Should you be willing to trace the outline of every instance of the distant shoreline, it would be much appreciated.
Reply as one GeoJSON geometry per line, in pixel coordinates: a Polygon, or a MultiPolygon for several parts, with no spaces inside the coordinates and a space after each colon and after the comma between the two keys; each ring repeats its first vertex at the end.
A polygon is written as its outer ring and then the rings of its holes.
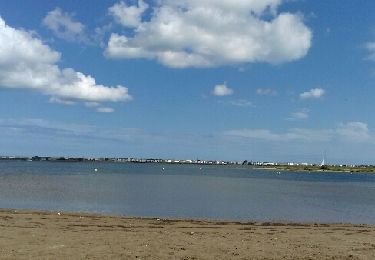
{"type": "Polygon", "coordinates": [[[180,164],[203,165],[241,165],[243,164],[237,161],[213,160],[202,160],[198,159],[194,160],[176,159],[169,159],[147,158],[119,157],[102,157],[98,158],[84,157],[62,157],[64,156],[56,157],[46,156],[22,157],[0,156],[0,161],[18,161],[41,162],[86,162],[93,163],[91,162],[116,163],[144,163],[167,164],[180,164]]]}
{"type": "Polygon", "coordinates": [[[327,167],[323,168],[320,166],[287,166],[283,165],[281,166],[259,166],[253,168],[255,169],[262,170],[266,170],[287,171],[294,171],[311,172],[315,172],[322,173],[326,172],[339,173],[375,173],[375,168],[374,166],[364,167],[349,167],[329,166],[325,166],[327,167]]]}
{"type": "Polygon", "coordinates": [[[267,162],[261,163],[249,163],[245,161],[241,163],[237,161],[193,160],[182,160],[160,159],[150,159],[128,158],[97,158],[69,157],[6,157],[0,157],[0,161],[9,161],[42,162],[88,163],[123,163],[146,164],[194,165],[217,166],[243,166],[255,169],[264,170],[291,171],[314,172],[326,172],[349,173],[375,173],[375,165],[325,165],[321,166],[316,164],[298,164],[290,165],[274,163],[271,164],[267,162]]]}

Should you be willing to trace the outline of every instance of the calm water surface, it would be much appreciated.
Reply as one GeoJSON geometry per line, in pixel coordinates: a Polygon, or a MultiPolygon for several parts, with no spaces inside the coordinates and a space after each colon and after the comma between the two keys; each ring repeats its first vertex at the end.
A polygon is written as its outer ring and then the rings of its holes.
{"type": "Polygon", "coordinates": [[[0,161],[0,208],[20,208],[58,210],[66,210],[139,216],[177,217],[223,219],[318,222],[343,222],[375,224],[375,174],[284,172],[258,170],[243,166],[212,166],[110,163],[31,162],[0,161]],[[98,173],[93,171],[98,167],[98,173]]]}

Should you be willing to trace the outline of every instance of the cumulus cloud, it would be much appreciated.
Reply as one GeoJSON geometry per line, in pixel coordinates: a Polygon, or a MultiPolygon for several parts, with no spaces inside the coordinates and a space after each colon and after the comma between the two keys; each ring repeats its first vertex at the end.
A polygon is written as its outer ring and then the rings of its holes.
{"type": "Polygon", "coordinates": [[[266,95],[275,96],[277,95],[277,91],[274,90],[269,88],[258,88],[256,91],[257,94],[260,95],[266,95]]]}
{"type": "Polygon", "coordinates": [[[300,96],[301,99],[317,99],[323,97],[325,93],[325,90],[321,88],[313,88],[306,92],[301,93],[300,96]]]}
{"type": "Polygon", "coordinates": [[[80,101],[87,102],[113,102],[128,101],[132,99],[128,92],[128,88],[119,85],[115,87],[110,87],[98,84],[92,76],[86,75],[71,68],[59,68],[56,64],[60,61],[61,54],[53,50],[30,32],[8,26],[0,16],[0,87],[32,89],[40,92],[51,97],[50,102],[70,104],[80,101]]]}
{"type": "Polygon", "coordinates": [[[176,68],[195,67],[211,67],[223,65],[259,62],[273,63],[281,63],[300,59],[306,55],[311,45],[312,31],[304,24],[302,15],[285,12],[278,12],[278,8],[284,0],[226,0],[222,1],[208,0],[159,0],[155,6],[149,7],[140,0],[137,5],[129,6],[121,2],[111,7],[109,11],[120,23],[127,27],[131,27],[129,33],[122,35],[114,33],[110,37],[105,55],[112,58],[139,58],[154,59],[167,66],[176,68]],[[142,13],[152,7],[150,18],[142,21],[142,13]]]}
{"type": "Polygon", "coordinates": [[[87,42],[88,40],[85,34],[85,26],[80,22],[74,20],[74,15],[67,12],[63,12],[60,8],[56,8],[49,12],[43,20],[42,24],[52,31],[56,37],[69,41],[87,42]]]}
{"type": "Polygon", "coordinates": [[[212,94],[215,96],[225,96],[232,95],[234,91],[230,88],[224,83],[225,84],[216,85],[213,90],[212,94]]]}
{"type": "Polygon", "coordinates": [[[143,0],[139,0],[137,5],[128,5],[122,1],[116,4],[109,8],[109,14],[110,14],[114,17],[117,22],[126,27],[137,27],[141,24],[142,16],[144,12],[148,7],[148,6],[143,0]]]}

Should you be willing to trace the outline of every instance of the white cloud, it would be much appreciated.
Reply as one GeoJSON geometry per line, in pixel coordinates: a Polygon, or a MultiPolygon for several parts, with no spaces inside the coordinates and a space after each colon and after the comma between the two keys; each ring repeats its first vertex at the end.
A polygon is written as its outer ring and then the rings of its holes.
{"type": "Polygon", "coordinates": [[[289,129],[284,132],[274,132],[268,129],[239,129],[229,130],[224,132],[225,136],[249,139],[255,139],[267,141],[287,142],[292,141],[315,142],[329,142],[337,139],[341,142],[360,142],[375,143],[375,133],[370,131],[367,124],[362,122],[348,122],[339,124],[336,128],[328,129],[318,129],[296,128],[289,129]]]}
{"type": "Polygon", "coordinates": [[[248,100],[244,99],[240,99],[238,100],[234,100],[230,101],[230,104],[235,106],[244,107],[252,107],[254,106],[252,102],[248,100]]]}
{"type": "Polygon", "coordinates": [[[55,121],[51,121],[38,118],[16,119],[6,119],[0,118],[0,129],[4,132],[10,132],[8,130],[13,130],[24,135],[38,136],[59,137],[84,138],[88,138],[97,140],[100,139],[122,141],[139,141],[146,138],[149,140],[156,139],[156,137],[145,133],[144,130],[135,128],[124,128],[120,127],[112,128],[107,126],[103,126],[84,124],[70,123],[55,121]]]}
{"type": "Polygon", "coordinates": [[[313,88],[306,92],[301,93],[300,96],[301,99],[317,99],[323,97],[325,93],[325,90],[321,88],[313,88]]]}
{"type": "Polygon", "coordinates": [[[236,130],[231,130],[224,132],[224,135],[235,137],[245,138],[252,139],[259,139],[275,141],[277,140],[281,140],[281,135],[279,134],[273,133],[269,130],[267,129],[240,129],[236,130]]]}
{"type": "Polygon", "coordinates": [[[305,108],[304,108],[302,109],[301,109],[295,112],[291,113],[291,116],[293,117],[289,118],[293,120],[296,119],[307,119],[309,116],[310,110],[305,108]]]}
{"type": "Polygon", "coordinates": [[[98,107],[96,110],[97,112],[102,113],[110,113],[114,112],[114,109],[113,108],[105,107],[98,107]]]}
{"type": "Polygon", "coordinates": [[[306,55],[311,45],[312,32],[303,22],[301,15],[285,12],[277,13],[278,7],[282,4],[283,0],[226,0],[222,1],[210,0],[159,0],[153,8],[150,18],[146,21],[142,21],[141,16],[147,7],[142,1],[138,2],[138,6],[128,6],[121,2],[111,7],[108,11],[126,27],[133,26],[131,32],[125,35],[113,33],[110,38],[105,52],[106,56],[113,58],[141,58],[154,59],[167,66],[176,68],[193,67],[211,67],[223,65],[259,62],[280,63],[300,59],[306,55]]]}
{"type": "Polygon", "coordinates": [[[347,122],[349,123],[344,123],[340,124],[337,130],[337,134],[338,134],[342,137],[348,140],[360,142],[363,141],[367,141],[371,139],[371,134],[366,123],[360,122],[347,122]]]}
{"type": "Polygon", "coordinates": [[[260,95],[266,95],[275,96],[277,95],[277,91],[274,90],[269,88],[258,88],[256,91],[257,94],[260,95]]]}
{"type": "Polygon", "coordinates": [[[94,33],[93,37],[92,35],[93,42],[97,43],[100,47],[104,49],[106,46],[106,36],[112,29],[113,25],[114,24],[110,23],[95,28],[94,33]]]}
{"type": "Polygon", "coordinates": [[[234,91],[231,88],[227,87],[225,83],[224,84],[216,85],[213,90],[212,94],[216,96],[225,96],[232,95],[234,91]]]}
{"type": "Polygon", "coordinates": [[[122,1],[116,4],[109,8],[109,13],[114,17],[117,22],[126,27],[137,27],[141,24],[142,16],[144,12],[148,7],[148,5],[142,0],[138,0],[138,4],[136,6],[134,5],[129,6],[125,3],[122,1]]]}
{"type": "Polygon", "coordinates": [[[84,104],[86,107],[93,108],[100,106],[100,103],[96,102],[85,102],[84,104]]]}
{"type": "Polygon", "coordinates": [[[57,97],[51,97],[49,100],[50,103],[53,103],[67,105],[74,105],[75,103],[74,101],[61,99],[57,97]]]}
{"type": "Polygon", "coordinates": [[[260,15],[266,12],[275,13],[277,8],[282,2],[284,0],[218,0],[164,0],[158,1],[164,4],[177,7],[183,7],[187,8],[190,6],[201,6],[205,8],[213,8],[226,9],[230,11],[234,11],[238,12],[247,13],[250,9],[255,15],[260,15]]]}
{"type": "Polygon", "coordinates": [[[268,129],[247,129],[231,130],[224,132],[224,135],[228,136],[244,138],[249,139],[256,139],[270,141],[279,141],[283,142],[294,141],[306,141],[311,142],[322,141],[326,141],[332,138],[333,134],[332,130],[322,130],[294,128],[287,131],[288,132],[280,133],[275,133],[268,129]]]}
{"type": "Polygon", "coordinates": [[[85,34],[85,26],[78,21],[74,21],[74,15],[70,13],[64,12],[59,8],[55,8],[55,9],[49,12],[43,20],[43,24],[53,32],[55,36],[65,40],[72,41],[87,42],[88,40],[85,34]]]}
{"type": "Polygon", "coordinates": [[[93,77],[76,71],[71,68],[60,69],[56,64],[59,62],[61,54],[53,50],[32,34],[23,30],[13,28],[7,25],[4,20],[0,16],[0,87],[32,89],[40,92],[51,97],[51,102],[71,104],[78,101],[89,102],[113,102],[128,101],[132,99],[128,92],[128,88],[119,85],[115,87],[110,87],[98,84],[93,77]]]}
{"type": "Polygon", "coordinates": [[[366,45],[366,47],[369,53],[368,55],[368,59],[374,61],[375,61],[375,42],[368,42],[366,45]]]}

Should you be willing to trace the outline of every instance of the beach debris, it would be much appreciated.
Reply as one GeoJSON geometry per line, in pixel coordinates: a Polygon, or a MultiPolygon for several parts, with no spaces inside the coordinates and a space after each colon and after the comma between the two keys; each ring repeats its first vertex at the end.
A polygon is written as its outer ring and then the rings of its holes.
{"type": "Polygon", "coordinates": [[[194,235],[196,233],[194,232],[190,232],[190,235],[194,235]]]}
{"type": "Polygon", "coordinates": [[[62,214],[59,212],[56,214],[59,216],[62,214]]]}
{"type": "Polygon", "coordinates": [[[159,221],[162,219],[158,218],[155,220],[159,221]]]}

